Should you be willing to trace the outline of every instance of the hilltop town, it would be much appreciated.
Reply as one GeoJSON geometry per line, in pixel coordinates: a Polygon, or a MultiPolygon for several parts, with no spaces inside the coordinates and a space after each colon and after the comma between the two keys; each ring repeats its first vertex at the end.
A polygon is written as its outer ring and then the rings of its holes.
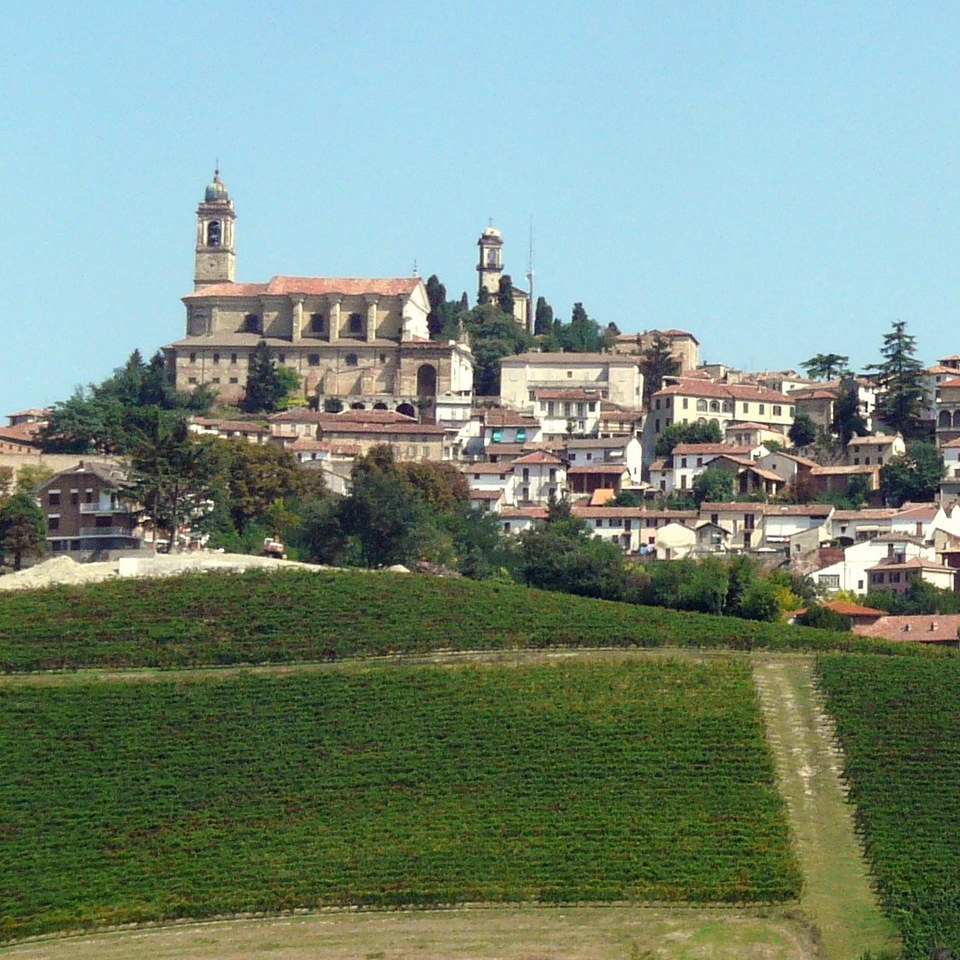
{"type": "Polygon", "coordinates": [[[103,559],[119,552],[184,548],[212,542],[202,520],[221,507],[216,489],[188,493],[165,510],[164,495],[132,497],[149,472],[131,437],[149,434],[145,412],[156,407],[155,439],[179,417],[191,440],[227,439],[257,448],[260,461],[280,458],[307,479],[263,494],[243,523],[267,536],[245,542],[247,550],[284,537],[282,507],[311,489],[328,497],[350,497],[358,466],[387,455],[392,465],[439,465],[462,501],[505,539],[541,529],[558,510],[580,521],[580,531],[616,547],[628,562],[743,557],[806,581],[822,600],[907,593],[917,581],[939,591],[956,592],[960,545],[960,354],[921,362],[906,324],[894,323],[871,370],[853,371],[841,353],[820,353],[785,371],[746,371],[701,358],[697,333],[673,328],[628,332],[593,321],[579,302],[568,323],[557,319],[546,299],[512,284],[500,231],[489,225],[478,238],[476,296],[450,299],[438,277],[273,277],[264,282],[237,282],[234,201],[217,171],[197,208],[194,289],[184,297],[185,334],[145,361],[137,354],[107,382],[46,409],[12,411],[0,431],[0,497],[26,493],[38,506],[48,551],[80,560],[103,559]],[[135,429],[119,426],[129,408],[138,410],[135,429]]]}

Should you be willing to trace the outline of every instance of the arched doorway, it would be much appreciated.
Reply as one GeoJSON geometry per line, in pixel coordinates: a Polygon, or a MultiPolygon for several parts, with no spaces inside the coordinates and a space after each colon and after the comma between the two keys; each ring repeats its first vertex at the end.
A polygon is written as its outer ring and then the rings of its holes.
{"type": "Polygon", "coordinates": [[[416,417],[416,409],[410,404],[405,402],[398,405],[395,412],[411,417],[416,417]]]}
{"type": "Polygon", "coordinates": [[[437,388],[437,372],[436,367],[431,364],[422,364],[417,371],[417,397],[431,398],[436,396],[437,388]]]}

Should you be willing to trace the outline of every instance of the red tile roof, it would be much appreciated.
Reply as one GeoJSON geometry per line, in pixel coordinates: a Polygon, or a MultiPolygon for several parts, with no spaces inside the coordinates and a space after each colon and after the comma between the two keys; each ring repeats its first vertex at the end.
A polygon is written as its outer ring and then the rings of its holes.
{"type": "Polygon", "coordinates": [[[308,296],[377,294],[383,296],[401,296],[411,294],[422,281],[417,277],[397,278],[332,278],[275,276],[267,283],[229,283],[217,284],[198,289],[182,299],[200,299],[212,297],[235,297],[304,295],[308,296]]]}
{"type": "Polygon", "coordinates": [[[540,464],[562,465],[563,461],[558,457],[548,452],[542,450],[538,450],[520,457],[513,461],[513,465],[540,464]]]}
{"type": "Polygon", "coordinates": [[[755,401],[790,405],[793,401],[784,394],[762,387],[733,384],[723,384],[707,381],[685,378],[679,382],[662,389],[653,394],[654,398],[675,395],[695,397],[707,397],[733,399],[746,402],[755,401]]]}
{"type": "Polygon", "coordinates": [[[629,355],[610,353],[588,353],[584,352],[550,353],[527,352],[518,355],[503,357],[502,364],[520,362],[536,364],[563,365],[588,365],[600,363],[608,363],[623,366],[637,366],[639,361],[634,357],[629,355]]]}
{"type": "Polygon", "coordinates": [[[597,464],[570,466],[567,471],[568,476],[573,475],[602,474],[618,476],[628,472],[627,467],[622,464],[597,463],[597,464]]]}
{"type": "Polygon", "coordinates": [[[918,615],[916,616],[886,616],[871,624],[855,625],[853,629],[859,635],[895,641],[910,641],[920,643],[957,643],[957,631],[960,626],[960,615],[918,615]]]}
{"type": "Polygon", "coordinates": [[[745,445],[702,443],[679,443],[673,447],[673,455],[726,455],[731,456],[748,455],[755,447],[745,445]]]}

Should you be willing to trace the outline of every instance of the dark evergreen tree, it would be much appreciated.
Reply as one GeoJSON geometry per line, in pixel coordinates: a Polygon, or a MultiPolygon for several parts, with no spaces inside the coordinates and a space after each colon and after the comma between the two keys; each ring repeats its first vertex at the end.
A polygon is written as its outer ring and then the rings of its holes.
{"type": "Polygon", "coordinates": [[[829,381],[849,374],[848,363],[849,357],[833,353],[818,354],[808,360],[801,363],[800,365],[812,379],[829,381]]]}
{"type": "Polygon", "coordinates": [[[916,338],[906,332],[906,321],[895,321],[885,336],[881,353],[884,359],[869,368],[873,372],[880,391],[878,399],[877,412],[888,425],[906,438],[917,438],[922,435],[921,416],[927,397],[924,383],[925,371],[922,362],[915,356],[916,338]]]}
{"type": "Polygon", "coordinates": [[[658,333],[650,347],[643,353],[639,363],[644,378],[643,389],[643,398],[644,406],[649,409],[651,396],[662,388],[664,378],[677,375],[680,371],[681,365],[679,360],[673,356],[669,343],[658,333]]]}
{"type": "Polygon", "coordinates": [[[535,314],[535,324],[534,331],[536,335],[547,335],[553,333],[554,319],[553,309],[543,296],[537,298],[535,314]]]}
{"type": "Polygon", "coordinates": [[[240,404],[241,409],[249,413],[274,412],[287,392],[269,348],[265,340],[260,339],[249,363],[248,376],[245,395],[240,404]]]}
{"type": "Polygon", "coordinates": [[[794,447],[803,447],[807,446],[815,441],[817,437],[817,430],[816,425],[810,416],[806,414],[798,414],[788,432],[788,436],[794,447]]]}
{"type": "Polygon", "coordinates": [[[446,302],[446,289],[434,273],[428,279],[426,283],[426,291],[430,307],[430,311],[427,318],[430,339],[436,339],[439,335],[444,323],[443,307],[446,302]]]}
{"type": "Polygon", "coordinates": [[[481,285],[478,292],[477,302],[477,306],[483,306],[489,304],[491,301],[491,297],[489,292],[485,286],[481,285]]]}
{"type": "Polygon", "coordinates": [[[0,561],[11,560],[15,571],[20,571],[24,557],[45,552],[47,527],[45,516],[32,496],[25,492],[16,492],[9,497],[0,509],[0,561]]]}
{"type": "Polygon", "coordinates": [[[514,312],[514,295],[511,275],[505,274],[500,277],[497,298],[497,303],[499,307],[503,312],[513,316],[514,312]]]}
{"type": "Polygon", "coordinates": [[[867,423],[861,412],[857,384],[851,383],[841,386],[834,408],[834,417],[832,425],[833,432],[838,435],[842,444],[846,445],[854,434],[861,436],[865,434],[867,429],[867,423]]]}

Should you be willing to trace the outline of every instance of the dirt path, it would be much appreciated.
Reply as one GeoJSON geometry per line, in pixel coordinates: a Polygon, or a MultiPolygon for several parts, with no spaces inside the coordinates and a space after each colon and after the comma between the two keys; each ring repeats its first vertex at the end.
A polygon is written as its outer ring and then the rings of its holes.
{"type": "Polygon", "coordinates": [[[754,666],[754,675],[776,759],[781,788],[789,807],[792,828],[805,880],[802,908],[821,933],[825,960],[855,960],[866,950],[876,951],[896,946],[896,930],[881,914],[870,886],[862,852],[854,832],[852,816],[840,778],[841,764],[833,745],[832,729],[813,689],[813,664],[811,659],[757,657],[754,666]]]}
{"type": "Polygon", "coordinates": [[[438,911],[332,912],[306,917],[179,924],[153,929],[128,930],[20,945],[0,950],[0,956],[12,960],[223,960],[313,960],[505,960],[793,960],[812,960],[815,947],[809,930],[785,911],[611,907],[537,908],[503,907],[438,911]]]}

